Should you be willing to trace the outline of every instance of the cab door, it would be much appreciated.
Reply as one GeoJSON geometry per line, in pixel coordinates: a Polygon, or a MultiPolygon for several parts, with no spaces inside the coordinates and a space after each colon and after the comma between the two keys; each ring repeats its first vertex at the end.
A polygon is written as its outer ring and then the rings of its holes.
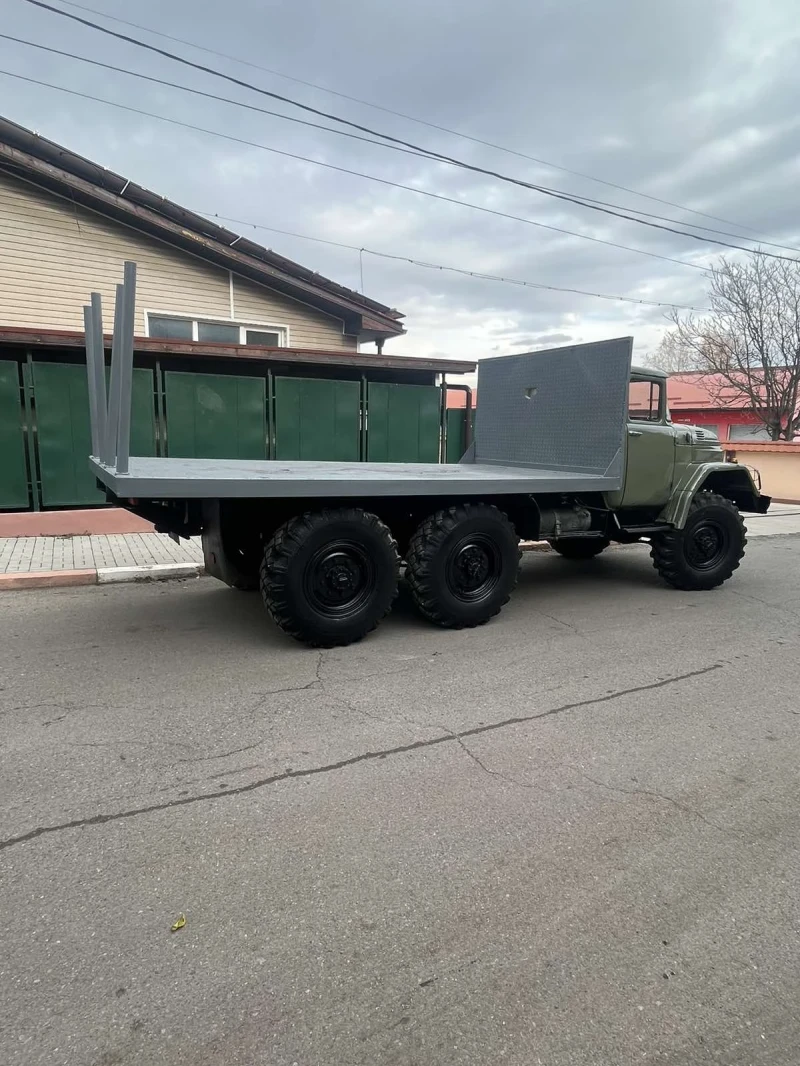
{"type": "Polygon", "coordinates": [[[670,497],[674,477],[676,444],[674,429],[667,419],[666,400],[666,380],[662,378],[649,379],[634,377],[629,385],[629,409],[626,442],[626,466],[622,502],[623,507],[653,507],[665,505],[670,497]]]}

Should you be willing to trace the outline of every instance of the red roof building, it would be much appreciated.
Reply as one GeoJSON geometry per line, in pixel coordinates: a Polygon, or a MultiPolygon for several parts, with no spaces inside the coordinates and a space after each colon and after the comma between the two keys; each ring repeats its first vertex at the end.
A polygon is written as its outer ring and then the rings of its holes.
{"type": "Polygon", "coordinates": [[[721,441],[770,441],[768,429],[755,412],[749,398],[727,383],[723,376],[700,371],[669,375],[667,388],[668,402],[673,422],[696,425],[714,430],[721,441]]]}

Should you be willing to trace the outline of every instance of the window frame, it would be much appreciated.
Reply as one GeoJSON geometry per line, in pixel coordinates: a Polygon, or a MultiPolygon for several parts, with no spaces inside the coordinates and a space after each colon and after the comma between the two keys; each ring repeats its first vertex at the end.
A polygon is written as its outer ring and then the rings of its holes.
{"type": "MultiPolygon", "coordinates": [[[[150,338],[150,318],[161,318],[178,320],[192,323],[192,336],[191,343],[220,344],[225,342],[199,342],[198,337],[198,327],[200,323],[239,327],[239,339],[236,343],[240,346],[247,346],[246,335],[248,330],[276,333],[278,337],[277,347],[290,347],[290,329],[288,324],[267,323],[237,318],[229,318],[207,315],[199,315],[152,309],[145,309],[144,316],[146,337],[150,338]]],[[[151,338],[170,343],[167,338],[151,338]]],[[[173,343],[190,343],[187,341],[176,341],[173,343]]]]}
{"type": "Polygon", "coordinates": [[[653,387],[658,388],[658,403],[655,414],[651,405],[648,414],[636,415],[631,413],[631,409],[628,404],[627,421],[631,423],[665,424],[666,394],[666,380],[660,377],[631,376],[628,383],[629,387],[629,395],[628,400],[630,400],[630,386],[636,384],[650,385],[650,400],[652,405],[653,387]]]}

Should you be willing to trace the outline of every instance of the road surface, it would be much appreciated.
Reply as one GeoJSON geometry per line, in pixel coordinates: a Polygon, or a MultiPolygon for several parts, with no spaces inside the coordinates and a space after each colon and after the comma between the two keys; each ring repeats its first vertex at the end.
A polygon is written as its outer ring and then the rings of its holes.
{"type": "Polygon", "coordinates": [[[5,593],[0,602],[0,1061],[6,1066],[487,1066],[622,1066],[629,1063],[797,1066],[800,1043],[800,799],[800,536],[756,539],[735,579],[714,594],[679,593],[662,587],[643,548],[612,550],[590,564],[573,564],[547,553],[526,556],[516,598],[492,625],[466,632],[439,631],[418,621],[405,603],[361,645],[319,653],[289,642],[265,619],[257,596],[230,591],[212,581],[5,593]]]}

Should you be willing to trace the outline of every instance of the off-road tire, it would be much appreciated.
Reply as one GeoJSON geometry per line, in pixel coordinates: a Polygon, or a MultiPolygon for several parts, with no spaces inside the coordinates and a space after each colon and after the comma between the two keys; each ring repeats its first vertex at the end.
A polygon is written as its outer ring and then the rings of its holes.
{"type": "Polygon", "coordinates": [[[651,542],[651,555],[654,567],[667,583],[680,590],[707,590],[717,587],[727,580],[739,566],[745,552],[746,528],[737,507],[725,497],[709,491],[700,491],[692,501],[685,526],[680,530],[674,529],[653,536],[651,542]],[[706,560],[701,559],[703,554],[710,555],[706,560]],[[716,541],[716,550],[711,551],[716,541]]]}
{"type": "Polygon", "coordinates": [[[265,606],[278,627],[290,636],[313,647],[333,647],[356,642],[373,630],[389,611],[397,593],[399,577],[399,561],[396,544],[388,527],[375,515],[356,508],[342,508],[305,513],[289,520],[278,528],[265,547],[260,573],[260,587],[265,606]],[[347,596],[351,590],[354,594],[351,603],[335,603],[338,595],[347,596]],[[342,589],[337,583],[343,579],[353,587],[342,589]]]}
{"type": "Polygon", "coordinates": [[[610,542],[607,538],[598,538],[564,537],[555,539],[549,541],[550,546],[565,559],[579,561],[589,560],[597,556],[609,546],[610,542]]]}
{"type": "Polygon", "coordinates": [[[468,503],[438,511],[423,521],[411,538],[406,556],[406,581],[415,606],[426,619],[443,627],[461,629],[484,624],[497,615],[508,600],[518,578],[521,554],[516,530],[506,515],[493,505],[468,503]],[[481,574],[485,563],[486,578],[481,585],[481,574]]]}

